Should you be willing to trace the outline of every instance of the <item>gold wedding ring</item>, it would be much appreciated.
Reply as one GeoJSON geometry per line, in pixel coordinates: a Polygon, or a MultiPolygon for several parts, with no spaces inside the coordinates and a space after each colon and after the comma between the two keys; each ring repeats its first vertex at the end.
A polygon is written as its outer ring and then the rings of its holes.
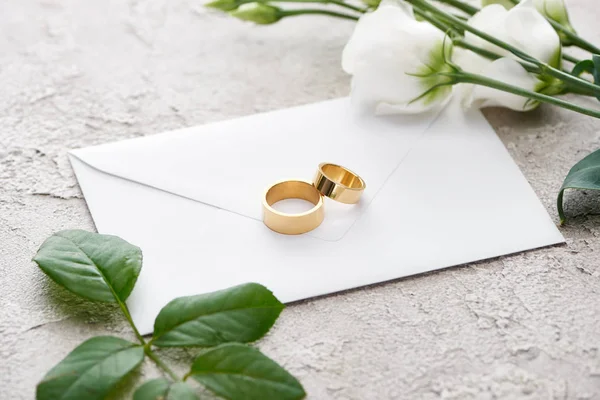
{"type": "Polygon", "coordinates": [[[279,182],[270,187],[266,192],[263,201],[263,223],[272,230],[279,233],[291,235],[295,235],[308,232],[318,227],[322,222],[324,218],[323,199],[320,192],[309,182],[298,180],[289,180],[279,182]],[[279,201],[294,198],[306,200],[315,205],[311,210],[302,213],[294,214],[283,213],[272,208],[272,205],[279,201]]]}
{"type": "Polygon", "coordinates": [[[314,179],[314,185],[320,193],[336,201],[348,204],[353,204],[358,202],[366,187],[366,185],[362,178],[353,172],[342,166],[330,163],[321,163],[314,179]]]}

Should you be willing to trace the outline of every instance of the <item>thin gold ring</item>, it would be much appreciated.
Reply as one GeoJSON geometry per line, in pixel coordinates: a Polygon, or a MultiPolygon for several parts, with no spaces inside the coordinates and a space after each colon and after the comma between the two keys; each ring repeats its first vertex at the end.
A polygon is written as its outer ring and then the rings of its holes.
{"type": "Polygon", "coordinates": [[[272,230],[279,233],[291,235],[295,235],[308,232],[318,227],[322,222],[324,218],[324,207],[323,199],[319,191],[309,182],[298,180],[286,180],[274,184],[266,191],[263,200],[263,221],[266,226],[272,230]],[[294,214],[283,213],[272,208],[272,205],[279,201],[292,198],[296,198],[306,200],[315,205],[312,209],[302,213],[294,214]]]}
{"type": "Polygon", "coordinates": [[[314,185],[321,194],[339,202],[350,204],[357,203],[362,195],[366,187],[364,180],[357,174],[342,166],[330,163],[321,163],[314,179],[314,185]]]}

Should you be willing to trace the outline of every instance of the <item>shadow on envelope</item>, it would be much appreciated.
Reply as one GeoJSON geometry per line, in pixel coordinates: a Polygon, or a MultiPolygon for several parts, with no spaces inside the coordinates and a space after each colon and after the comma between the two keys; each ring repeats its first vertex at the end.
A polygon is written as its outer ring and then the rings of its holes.
{"type": "Polygon", "coordinates": [[[338,99],[130,140],[72,151],[71,162],[99,232],[117,235],[143,248],[144,266],[137,285],[128,302],[134,320],[144,334],[152,331],[153,321],[161,307],[175,297],[211,291],[249,281],[264,283],[283,301],[287,302],[557,243],[565,241],[516,165],[479,111],[462,112],[454,103],[437,115],[378,117],[352,114],[348,99],[338,99]],[[359,173],[368,184],[360,205],[350,206],[326,200],[326,219],[319,228],[306,235],[288,236],[273,233],[261,223],[261,198],[265,189],[274,181],[292,178],[311,179],[320,161],[339,163],[359,173]]]}

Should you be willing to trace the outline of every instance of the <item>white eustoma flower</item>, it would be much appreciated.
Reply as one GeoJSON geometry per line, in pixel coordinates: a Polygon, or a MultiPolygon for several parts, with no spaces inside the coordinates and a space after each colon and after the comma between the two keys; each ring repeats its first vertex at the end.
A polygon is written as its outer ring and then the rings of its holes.
{"type": "MultiPolygon", "coordinates": [[[[495,4],[485,7],[468,21],[470,25],[501,40],[554,67],[559,67],[561,63],[561,44],[558,35],[549,23],[533,6],[530,0],[526,0],[516,7],[506,10],[503,6],[495,4]]],[[[526,89],[539,92],[545,88],[547,84],[543,82],[534,74],[529,73],[518,63],[510,52],[488,42],[471,33],[466,32],[465,41],[476,46],[495,53],[506,58],[494,61],[487,59],[472,52],[463,50],[457,51],[454,59],[457,64],[467,72],[476,73],[506,83],[526,89]]],[[[526,111],[536,107],[538,103],[523,97],[502,92],[497,90],[468,85],[462,88],[463,101],[466,106],[501,106],[520,111],[526,111]]]]}
{"type": "Polygon", "coordinates": [[[452,69],[446,62],[452,51],[450,39],[445,41],[445,34],[428,23],[415,20],[411,7],[404,3],[384,0],[376,10],[361,17],[342,54],[342,68],[352,76],[352,97],[353,103],[380,114],[387,113],[416,113],[425,111],[445,103],[452,93],[451,85],[436,86],[449,82],[449,78],[430,75],[436,72],[448,72],[452,69]]]}
{"type": "Polygon", "coordinates": [[[572,32],[576,32],[575,31],[571,24],[566,6],[563,0],[532,0],[535,7],[541,14],[550,19],[562,25],[563,27],[572,32]]]}
{"type": "MultiPolygon", "coordinates": [[[[574,31],[572,27],[564,0],[533,0],[534,7],[544,16],[552,20],[557,22],[569,30],[574,31]]],[[[506,9],[510,9],[516,5],[512,0],[481,0],[481,6],[486,6],[492,4],[498,4],[503,5],[506,9]]]]}

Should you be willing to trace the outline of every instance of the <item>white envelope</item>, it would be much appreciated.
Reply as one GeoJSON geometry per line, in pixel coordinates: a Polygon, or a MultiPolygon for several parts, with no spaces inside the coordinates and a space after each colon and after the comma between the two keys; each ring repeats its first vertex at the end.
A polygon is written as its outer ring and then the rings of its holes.
{"type": "Polygon", "coordinates": [[[133,318],[142,333],[151,333],[155,316],[166,303],[176,297],[207,292],[250,281],[266,284],[283,302],[288,302],[474,261],[563,242],[563,238],[488,123],[478,111],[465,113],[453,104],[439,115],[378,117],[353,113],[348,99],[338,99],[125,141],[71,151],[71,162],[99,232],[117,235],[143,248],[145,265],[128,303],[133,318]],[[319,228],[305,235],[287,236],[272,232],[261,223],[261,202],[264,191],[272,182],[292,178],[311,180],[320,161],[339,163],[362,175],[368,186],[359,205],[349,206],[326,199],[325,220],[319,228]]]}

